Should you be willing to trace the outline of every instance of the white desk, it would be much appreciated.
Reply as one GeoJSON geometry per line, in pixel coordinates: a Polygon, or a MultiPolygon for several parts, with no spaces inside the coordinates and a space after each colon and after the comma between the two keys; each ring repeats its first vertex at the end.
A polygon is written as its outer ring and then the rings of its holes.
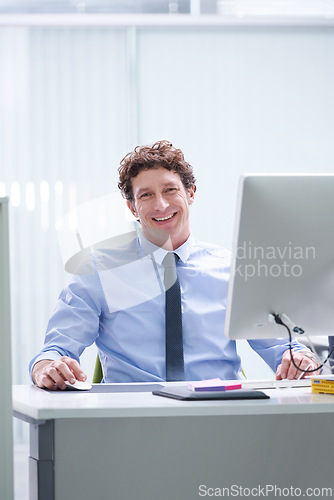
{"type": "MultiPolygon", "coordinates": [[[[156,396],[146,392],[101,394],[64,392],[50,393],[32,386],[13,386],[13,406],[15,416],[30,422],[31,433],[30,452],[30,498],[53,500],[124,500],[195,500],[220,491],[215,488],[256,488],[270,486],[282,488],[301,488],[302,496],[307,488],[331,488],[334,494],[333,464],[334,460],[334,396],[312,394],[310,388],[268,390],[271,400],[183,402],[156,396]]],[[[309,498],[320,498],[317,492],[309,498]]]]}

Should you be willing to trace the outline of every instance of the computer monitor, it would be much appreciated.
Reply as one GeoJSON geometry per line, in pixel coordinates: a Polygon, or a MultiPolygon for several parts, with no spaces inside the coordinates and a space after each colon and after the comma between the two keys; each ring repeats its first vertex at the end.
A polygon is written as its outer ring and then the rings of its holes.
{"type": "Polygon", "coordinates": [[[280,337],[287,337],[287,330],[274,321],[273,314],[282,315],[294,335],[293,326],[301,328],[308,335],[334,335],[334,174],[256,174],[241,176],[239,187],[234,240],[232,251],[232,264],[228,295],[226,317],[226,333],[230,339],[250,339],[280,337]]]}

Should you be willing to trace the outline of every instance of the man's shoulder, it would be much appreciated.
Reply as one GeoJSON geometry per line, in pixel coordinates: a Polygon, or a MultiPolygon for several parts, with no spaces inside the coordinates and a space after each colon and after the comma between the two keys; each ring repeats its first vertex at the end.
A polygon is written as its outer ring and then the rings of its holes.
{"type": "Polygon", "coordinates": [[[132,262],[139,260],[141,257],[140,249],[138,243],[138,239],[136,235],[131,235],[132,237],[127,239],[121,240],[115,242],[114,239],[107,240],[105,244],[93,250],[93,257],[96,263],[97,268],[99,271],[116,267],[123,266],[132,262]]]}
{"type": "Polygon", "coordinates": [[[194,238],[193,241],[193,248],[195,253],[201,254],[205,256],[211,257],[223,260],[230,263],[231,257],[231,251],[224,247],[211,243],[201,241],[194,238]]]}
{"type": "Polygon", "coordinates": [[[73,275],[91,275],[95,274],[97,270],[110,265],[113,267],[131,262],[140,258],[140,252],[137,235],[133,232],[117,237],[112,237],[87,247],[82,250],[69,259],[65,267],[66,271],[73,275]]]}

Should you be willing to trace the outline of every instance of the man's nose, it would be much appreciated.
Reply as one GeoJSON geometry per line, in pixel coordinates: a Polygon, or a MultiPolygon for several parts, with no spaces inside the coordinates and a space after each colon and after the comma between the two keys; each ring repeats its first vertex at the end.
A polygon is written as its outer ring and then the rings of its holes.
{"type": "Polygon", "coordinates": [[[162,194],[159,194],[155,196],[155,209],[161,211],[166,209],[169,205],[168,201],[166,199],[162,194]]]}

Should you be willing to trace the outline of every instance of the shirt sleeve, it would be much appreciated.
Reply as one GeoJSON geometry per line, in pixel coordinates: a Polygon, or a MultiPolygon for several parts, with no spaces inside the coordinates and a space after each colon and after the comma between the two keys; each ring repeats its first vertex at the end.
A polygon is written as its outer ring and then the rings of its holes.
{"type": "Polygon", "coordinates": [[[98,335],[100,319],[104,307],[103,298],[103,294],[98,274],[97,273],[73,276],[67,285],[62,291],[60,295],[55,309],[49,321],[47,328],[44,345],[42,349],[31,361],[29,365],[29,370],[30,374],[35,363],[43,359],[57,359],[62,356],[68,356],[78,361],[84,349],[93,343],[98,335]]]}
{"type": "MultiPolygon", "coordinates": [[[[282,357],[285,351],[289,349],[289,338],[283,339],[271,339],[251,340],[247,340],[252,349],[259,354],[266,363],[271,367],[274,372],[276,372],[278,366],[281,362],[282,357]]],[[[294,351],[305,351],[310,352],[310,350],[305,346],[299,343],[297,340],[293,339],[291,344],[294,351]]]]}

